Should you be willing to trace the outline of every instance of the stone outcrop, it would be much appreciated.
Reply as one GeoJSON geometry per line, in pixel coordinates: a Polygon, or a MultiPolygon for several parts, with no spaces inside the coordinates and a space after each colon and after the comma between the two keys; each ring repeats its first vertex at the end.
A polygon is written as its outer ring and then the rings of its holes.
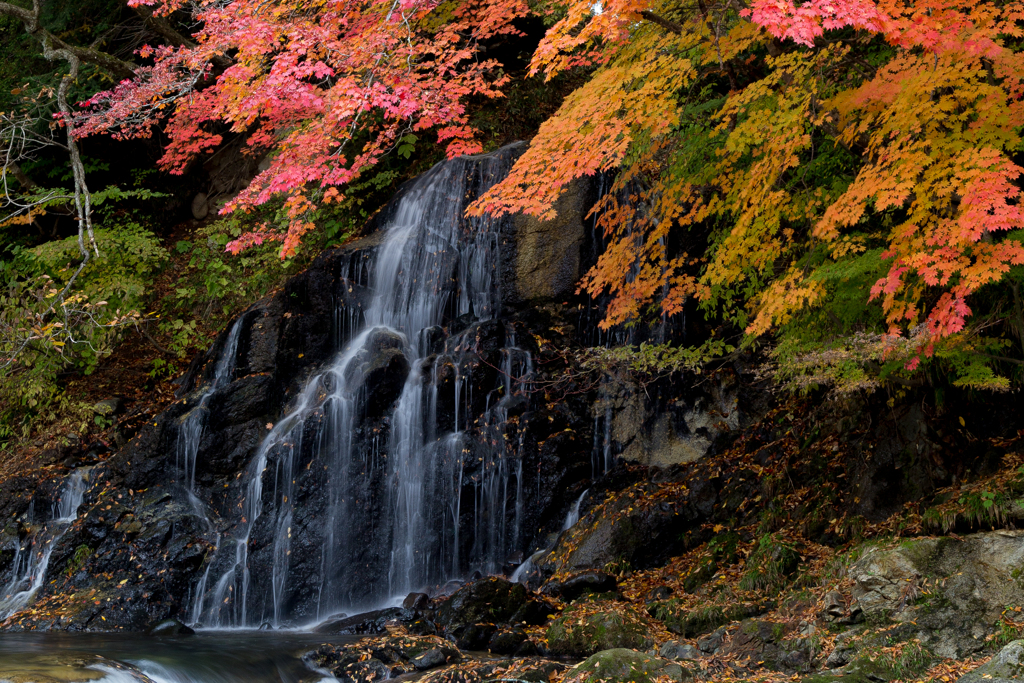
{"type": "Polygon", "coordinates": [[[912,539],[890,549],[870,549],[849,569],[849,575],[855,582],[851,612],[871,618],[887,617],[912,629],[935,654],[945,657],[961,657],[981,650],[1006,605],[1024,605],[1024,582],[1020,578],[1024,560],[1024,531],[996,531],[955,538],[948,537],[912,539]]]}

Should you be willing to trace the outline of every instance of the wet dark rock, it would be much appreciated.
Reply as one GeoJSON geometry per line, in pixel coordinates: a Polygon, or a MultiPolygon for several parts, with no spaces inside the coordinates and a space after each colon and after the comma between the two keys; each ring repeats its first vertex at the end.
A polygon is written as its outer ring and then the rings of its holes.
{"type": "Polygon", "coordinates": [[[425,609],[429,604],[429,596],[424,593],[420,593],[412,592],[403,601],[402,607],[407,610],[418,611],[425,609]]]}
{"type": "MultiPolygon", "coordinates": [[[[413,672],[426,670],[461,660],[462,655],[452,644],[435,636],[421,637],[390,635],[362,640],[356,643],[340,645],[322,645],[314,651],[306,653],[304,658],[313,665],[329,672],[341,680],[359,681],[370,680],[369,676],[381,673],[384,669],[374,663],[368,668],[360,667],[364,660],[377,662],[388,670],[385,678],[392,678],[413,672]],[[365,658],[368,652],[370,659],[365,658]]],[[[371,680],[381,681],[385,679],[379,677],[371,680]]]]}
{"type": "Polygon", "coordinates": [[[491,639],[497,631],[496,627],[492,624],[468,624],[470,625],[460,626],[452,631],[452,636],[456,645],[460,650],[469,651],[481,651],[486,650],[491,639]]]}
{"type": "Polygon", "coordinates": [[[410,611],[400,608],[387,608],[355,615],[332,618],[325,621],[313,629],[313,633],[330,634],[376,634],[383,633],[386,629],[386,625],[391,622],[412,622],[416,616],[410,611]]]}
{"type": "Polygon", "coordinates": [[[334,674],[341,683],[373,683],[385,680],[391,677],[393,671],[383,662],[373,657],[367,660],[348,664],[334,674]]]}
{"type": "Polygon", "coordinates": [[[513,657],[520,658],[537,656],[541,652],[535,642],[531,640],[525,640],[519,644],[513,653],[512,652],[513,657]]]}
{"type": "Polygon", "coordinates": [[[434,623],[428,619],[420,618],[405,624],[405,628],[410,634],[420,636],[433,635],[437,635],[437,629],[434,623]]]}
{"type": "Polygon", "coordinates": [[[494,633],[489,642],[487,648],[491,653],[506,655],[510,655],[516,652],[520,646],[527,638],[526,634],[520,629],[514,628],[513,629],[501,630],[494,633]]]}
{"type": "Polygon", "coordinates": [[[461,626],[479,623],[499,623],[508,621],[526,602],[528,594],[524,586],[496,577],[490,577],[465,586],[456,591],[450,598],[440,605],[437,611],[436,621],[450,632],[461,626]]]}
{"type": "Polygon", "coordinates": [[[549,616],[556,613],[557,609],[543,600],[535,599],[531,599],[522,604],[516,611],[509,620],[510,623],[531,625],[535,626],[545,624],[549,616]]]}
{"type": "Polygon", "coordinates": [[[150,635],[193,635],[195,631],[176,619],[165,619],[154,624],[147,629],[146,633],[150,635]]]}
{"type": "Polygon", "coordinates": [[[568,602],[576,599],[583,595],[613,592],[617,590],[617,578],[604,572],[591,571],[578,574],[562,581],[551,581],[543,587],[542,592],[547,595],[556,596],[568,602]]]}

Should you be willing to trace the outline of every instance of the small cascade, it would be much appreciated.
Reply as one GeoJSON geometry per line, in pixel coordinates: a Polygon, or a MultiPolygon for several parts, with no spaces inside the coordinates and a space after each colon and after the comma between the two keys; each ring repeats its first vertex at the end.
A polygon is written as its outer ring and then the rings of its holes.
{"type": "MultiPolygon", "coordinates": [[[[533,559],[542,557],[553,550],[558,541],[554,545],[541,549],[528,558],[516,568],[510,578],[513,583],[526,583],[530,578],[536,568],[536,564],[533,559]]],[[[589,493],[589,489],[585,489],[570,508],[563,523],[561,530],[564,533],[573,527],[580,519],[580,508],[585,496],[589,493]]]]}
{"type": "Polygon", "coordinates": [[[357,257],[342,276],[335,322],[341,350],[325,370],[310,378],[263,441],[244,474],[244,495],[236,523],[219,537],[214,555],[196,588],[192,622],[205,627],[285,626],[319,621],[339,611],[370,607],[474,570],[494,573],[523,542],[522,521],[526,504],[517,417],[525,408],[533,366],[532,354],[516,345],[515,332],[495,320],[500,299],[495,276],[503,222],[488,218],[466,219],[464,209],[473,198],[506,175],[516,151],[444,161],[413,183],[385,213],[382,241],[372,254],[357,257]],[[479,340],[499,335],[493,364],[479,340]],[[496,374],[489,394],[481,381],[496,374]],[[353,303],[353,289],[365,295],[353,303]]]}
{"type": "Polygon", "coordinates": [[[89,468],[80,468],[73,471],[66,479],[58,499],[52,506],[50,519],[30,534],[16,552],[10,581],[4,586],[0,604],[0,621],[7,618],[30,603],[36,593],[44,584],[50,559],[55,547],[77,517],[77,513],[88,487],[89,468]]]}
{"type": "Polygon", "coordinates": [[[591,464],[592,478],[594,479],[610,471],[614,462],[612,424],[614,416],[610,401],[602,390],[603,400],[605,406],[603,411],[595,411],[593,427],[593,442],[591,454],[591,464]]]}
{"type": "Polygon", "coordinates": [[[579,521],[580,515],[579,513],[581,504],[585,496],[589,493],[589,489],[585,489],[570,509],[563,524],[562,530],[564,531],[569,529],[579,521]]]}
{"type": "Polygon", "coordinates": [[[235,368],[235,361],[240,334],[243,324],[244,316],[240,316],[232,326],[215,366],[214,378],[196,406],[184,418],[181,423],[177,442],[176,461],[177,468],[183,473],[184,481],[190,492],[194,492],[196,464],[200,444],[208,413],[207,403],[212,395],[220,388],[230,381],[235,368]]]}

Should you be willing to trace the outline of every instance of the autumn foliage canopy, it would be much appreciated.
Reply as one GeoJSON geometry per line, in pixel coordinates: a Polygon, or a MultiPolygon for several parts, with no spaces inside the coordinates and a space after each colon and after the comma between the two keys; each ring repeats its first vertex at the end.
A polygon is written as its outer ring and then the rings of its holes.
{"type": "MultiPolygon", "coordinates": [[[[162,165],[179,172],[221,143],[224,129],[245,136],[254,153],[269,154],[270,166],[226,207],[237,212],[282,197],[290,219],[286,232],[258,229],[228,246],[233,251],[267,239],[280,240],[286,256],[315,225],[307,218],[316,206],[343,197],[347,186],[399,146],[405,135],[431,132],[450,156],[482,150],[468,116],[472,102],[502,97],[511,78],[486,51],[494,40],[519,40],[518,20],[540,15],[548,28],[530,58],[529,78],[586,77],[540,129],[510,175],[472,207],[473,212],[550,214],[559,194],[576,178],[605,172],[615,180],[592,214],[607,244],[580,287],[609,301],[604,326],[631,324],[698,306],[721,332],[749,342],[772,338],[795,359],[813,357],[856,386],[867,366],[904,378],[940,361],[960,385],[1009,387],[999,362],[1021,365],[1007,348],[1024,338],[1024,308],[1016,289],[1024,271],[1021,145],[1024,102],[1024,3],[975,0],[687,0],[571,0],[529,4],[520,0],[207,0],[190,6],[198,27],[194,45],[149,50],[137,77],[83,104],[79,134],[147,135],[159,123],[170,140],[162,165]]],[[[182,0],[130,0],[165,14],[183,9],[182,0]]]]}

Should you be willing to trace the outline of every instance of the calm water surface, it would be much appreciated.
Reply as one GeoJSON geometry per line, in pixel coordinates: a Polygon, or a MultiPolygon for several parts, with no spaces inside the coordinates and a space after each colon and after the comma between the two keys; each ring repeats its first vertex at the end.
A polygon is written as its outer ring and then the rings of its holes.
{"type": "Polygon", "coordinates": [[[326,674],[316,671],[302,661],[302,654],[326,642],[342,643],[356,641],[356,637],[328,636],[296,632],[222,631],[218,632],[201,632],[192,636],[147,636],[140,634],[0,633],[0,682],[7,683],[243,683],[327,683],[337,680],[326,674]]]}

